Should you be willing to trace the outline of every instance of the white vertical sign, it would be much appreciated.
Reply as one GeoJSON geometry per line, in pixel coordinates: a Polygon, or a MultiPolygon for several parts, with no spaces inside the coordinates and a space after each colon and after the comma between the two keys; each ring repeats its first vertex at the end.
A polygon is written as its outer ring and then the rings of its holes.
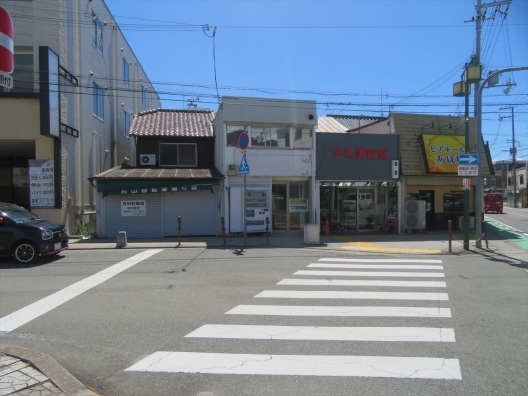
{"type": "Polygon", "coordinates": [[[33,208],[49,208],[55,206],[54,170],[54,160],[45,160],[37,159],[35,160],[29,160],[29,172],[30,194],[30,206],[33,208]]]}

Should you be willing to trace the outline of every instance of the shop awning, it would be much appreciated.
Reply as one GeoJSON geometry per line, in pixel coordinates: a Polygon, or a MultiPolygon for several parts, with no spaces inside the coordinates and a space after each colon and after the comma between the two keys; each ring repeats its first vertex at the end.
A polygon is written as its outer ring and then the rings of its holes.
{"type": "Polygon", "coordinates": [[[213,192],[213,186],[219,185],[218,179],[191,179],[189,180],[97,180],[97,191],[103,193],[103,197],[110,195],[131,195],[165,193],[183,192],[204,191],[208,191],[213,192]]]}

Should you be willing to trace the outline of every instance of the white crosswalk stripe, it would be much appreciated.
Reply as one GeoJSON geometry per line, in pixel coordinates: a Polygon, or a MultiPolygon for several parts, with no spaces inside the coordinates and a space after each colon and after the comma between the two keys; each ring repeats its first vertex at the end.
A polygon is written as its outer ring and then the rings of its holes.
{"type": "MultiPolygon", "coordinates": [[[[247,316],[276,318],[274,324],[206,324],[186,335],[185,338],[202,339],[261,340],[291,342],[336,342],[382,342],[388,344],[399,342],[408,345],[419,343],[456,343],[455,330],[447,326],[436,327],[420,326],[387,326],[386,322],[404,318],[410,321],[434,320],[436,324],[451,318],[451,309],[445,305],[449,303],[448,293],[415,291],[387,291],[386,288],[446,288],[446,281],[416,280],[412,278],[444,278],[442,260],[398,259],[370,259],[320,258],[318,262],[309,264],[308,268],[318,268],[322,270],[301,270],[293,273],[300,278],[283,279],[277,283],[278,287],[295,286],[297,290],[264,290],[253,297],[264,303],[238,305],[224,313],[241,321],[247,316]],[[276,325],[277,321],[301,316],[306,321],[313,321],[317,317],[338,318],[363,318],[370,321],[368,326],[311,326],[276,325]],[[301,301],[308,300],[321,303],[313,305],[283,304],[287,301],[296,300],[301,301]],[[349,290],[313,290],[319,287],[347,288],[349,290]],[[410,280],[380,280],[381,277],[404,277],[410,280]],[[370,326],[382,320],[384,325],[370,326]],[[369,306],[369,301],[381,300],[369,306]],[[343,279],[344,277],[372,279],[343,279]],[[332,301],[343,301],[336,306],[332,301]],[[316,277],[307,280],[301,276],[316,277]],[[360,304],[352,304],[349,299],[360,304]]],[[[462,380],[459,359],[434,356],[387,356],[284,354],[257,354],[160,351],[152,354],[125,370],[156,372],[301,376],[407,378],[462,380]]]]}

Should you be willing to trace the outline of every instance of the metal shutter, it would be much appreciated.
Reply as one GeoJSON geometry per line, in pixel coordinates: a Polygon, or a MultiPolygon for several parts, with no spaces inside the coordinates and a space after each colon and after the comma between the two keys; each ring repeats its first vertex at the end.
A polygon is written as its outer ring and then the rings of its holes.
{"type": "Polygon", "coordinates": [[[163,232],[162,199],[161,194],[143,194],[141,195],[136,195],[132,198],[131,196],[109,196],[105,198],[105,236],[108,238],[116,238],[119,231],[126,231],[128,238],[156,238],[163,237],[163,232]],[[146,200],[146,216],[140,216],[136,217],[132,216],[121,216],[121,201],[129,199],[146,200]]]}
{"type": "Polygon", "coordinates": [[[218,218],[216,208],[216,195],[206,191],[197,191],[193,192],[167,193],[163,194],[164,230],[164,236],[178,236],[178,216],[182,217],[182,224],[181,235],[185,236],[196,235],[217,235],[217,226],[218,218]]]}

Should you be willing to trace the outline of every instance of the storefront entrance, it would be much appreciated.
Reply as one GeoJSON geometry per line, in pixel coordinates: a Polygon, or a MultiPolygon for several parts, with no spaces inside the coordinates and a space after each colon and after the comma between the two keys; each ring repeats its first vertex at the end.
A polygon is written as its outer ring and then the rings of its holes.
{"type": "Polygon", "coordinates": [[[377,183],[354,187],[347,185],[353,183],[323,183],[321,186],[320,208],[321,212],[321,223],[323,223],[327,217],[333,221],[337,221],[342,225],[345,232],[368,231],[382,231],[388,214],[388,190],[393,187],[390,183],[377,183]]]}
{"type": "Polygon", "coordinates": [[[301,181],[291,182],[272,182],[272,229],[275,231],[287,231],[302,230],[304,224],[308,223],[308,210],[309,186],[308,182],[301,181]]]}

